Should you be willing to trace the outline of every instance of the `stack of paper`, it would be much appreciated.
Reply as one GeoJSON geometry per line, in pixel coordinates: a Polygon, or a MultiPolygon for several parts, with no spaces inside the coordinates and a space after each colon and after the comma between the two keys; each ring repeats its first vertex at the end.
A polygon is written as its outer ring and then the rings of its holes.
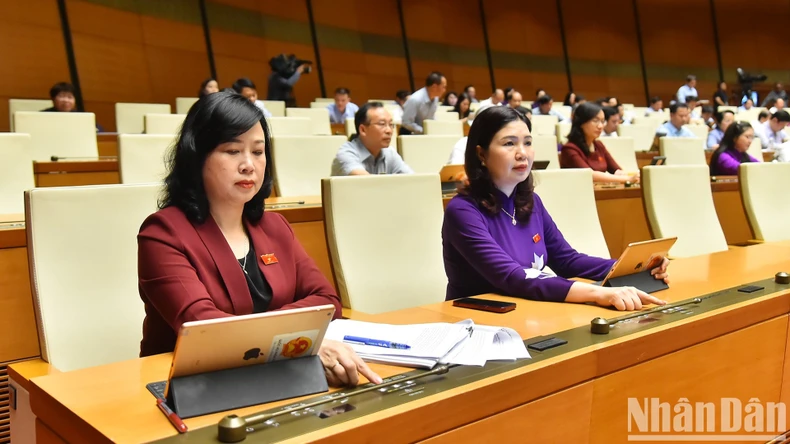
{"type": "Polygon", "coordinates": [[[350,343],[352,347],[365,361],[376,362],[416,367],[431,368],[439,363],[483,366],[489,360],[512,360],[531,357],[519,335],[513,330],[508,328],[477,325],[470,319],[455,324],[441,323],[400,325],[380,324],[349,320],[336,320],[331,323],[324,338],[344,342],[345,336],[355,336],[409,345],[410,349],[400,349],[350,343]]]}

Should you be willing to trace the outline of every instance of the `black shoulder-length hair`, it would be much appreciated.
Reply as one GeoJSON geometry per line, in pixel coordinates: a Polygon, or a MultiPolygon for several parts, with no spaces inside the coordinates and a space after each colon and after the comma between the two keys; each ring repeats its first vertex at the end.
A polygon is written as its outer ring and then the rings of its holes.
{"type": "Polygon", "coordinates": [[[711,175],[718,175],[718,160],[722,153],[728,150],[736,151],[739,163],[751,162],[748,152],[738,153],[736,149],[736,142],[739,137],[753,127],[747,122],[739,121],[731,123],[725,132],[718,149],[712,154],[709,164],[709,170],[711,175]]]}
{"type": "MultiPolygon", "coordinates": [[[[470,197],[492,214],[498,214],[501,210],[500,200],[496,198],[496,188],[488,170],[483,164],[477,153],[476,147],[480,146],[483,152],[487,152],[494,137],[501,129],[511,122],[518,121],[524,122],[531,131],[531,122],[525,115],[511,108],[504,106],[497,106],[487,108],[477,116],[469,132],[465,155],[465,170],[470,183],[459,190],[463,194],[470,197]]],[[[527,221],[531,214],[534,202],[533,189],[534,191],[533,175],[530,173],[527,179],[517,185],[515,191],[515,218],[520,221],[527,221]]]]}
{"type": "Polygon", "coordinates": [[[577,107],[573,115],[571,128],[567,138],[568,142],[572,143],[578,147],[586,155],[590,155],[590,148],[587,144],[582,125],[595,118],[603,109],[600,105],[592,102],[585,102],[577,107]]]}
{"type": "Polygon", "coordinates": [[[203,223],[209,215],[209,204],[203,182],[203,169],[206,158],[218,145],[228,142],[251,129],[255,125],[259,123],[263,128],[267,163],[262,186],[258,193],[244,205],[243,217],[252,223],[257,222],[262,218],[264,209],[264,200],[270,196],[272,187],[272,174],[270,150],[271,133],[263,114],[259,108],[237,93],[224,91],[208,95],[200,99],[190,108],[176,142],[167,159],[168,173],[165,179],[163,195],[159,202],[159,209],[174,206],[182,210],[192,223],[203,223]]]}

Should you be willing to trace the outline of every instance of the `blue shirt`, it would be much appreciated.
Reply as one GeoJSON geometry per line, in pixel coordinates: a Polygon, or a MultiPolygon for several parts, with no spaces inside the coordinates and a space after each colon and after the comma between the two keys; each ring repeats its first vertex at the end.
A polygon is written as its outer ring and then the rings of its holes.
{"type": "Polygon", "coordinates": [[[350,102],[346,104],[344,112],[340,112],[337,107],[334,103],[328,105],[326,109],[328,110],[331,123],[336,124],[344,123],[349,118],[353,120],[356,112],[359,110],[359,107],[353,103],[350,102]]]}
{"type": "Polygon", "coordinates": [[[402,127],[403,127],[415,134],[424,134],[423,124],[424,120],[434,118],[439,102],[438,97],[431,100],[428,93],[427,89],[424,87],[413,93],[404,105],[404,110],[402,118],[402,127]]]}
{"type": "Polygon", "coordinates": [[[714,145],[715,146],[720,144],[724,134],[722,130],[717,127],[710,132],[707,139],[707,148],[714,149],[714,145]]]}
{"type": "Polygon", "coordinates": [[[678,90],[676,94],[678,103],[686,103],[686,97],[691,96],[695,96],[699,97],[696,88],[689,87],[688,85],[682,85],[678,90]]]}
{"type": "Polygon", "coordinates": [[[661,136],[670,137],[696,137],[694,133],[683,125],[679,130],[673,125],[670,120],[662,125],[656,130],[656,134],[661,136]]]}

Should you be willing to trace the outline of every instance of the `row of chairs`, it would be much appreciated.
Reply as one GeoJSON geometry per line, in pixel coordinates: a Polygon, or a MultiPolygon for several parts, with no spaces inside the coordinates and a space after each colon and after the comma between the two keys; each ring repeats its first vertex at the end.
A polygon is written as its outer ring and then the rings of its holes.
{"type": "MultiPolygon", "coordinates": [[[[62,372],[132,358],[138,355],[143,308],[137,289],[136,256],[136,235],[142,220],[155,210],[159,184],[37,188],[26,192],[26,213],[29,257],[42,356],[62,372]]],[[[322,195],[326,237],[338,291],[346,308],[369,313],[385,312],[444,300],[446,280],[442,264],[441,229],[443,214],[438,175],[417,175],[397,176],[339,177],[322,180],[322,195]],[[371,249],[364,239],[377,238],[377,248],[371,249]]],[[[644,202],[651,228],[655,237],[677,236],[679,240],[670,253],[677,257],[711,253],[728,249],[715,213],[706,169],[699,166],[645,167],[644,202]]],[[[608,258],[608,251],[598,220],[590,170],[583,170],[536,171],[536,189],[566,239],[580,252],[608,258]]],[[[790,233],[783,224],[790,216],[790,205],[775,205],[775,197],[790,185],[790,164],[745,164],[741,166],[741,187],[746,209],[757,238],[767,241],[790,240],[790,233]]]]}

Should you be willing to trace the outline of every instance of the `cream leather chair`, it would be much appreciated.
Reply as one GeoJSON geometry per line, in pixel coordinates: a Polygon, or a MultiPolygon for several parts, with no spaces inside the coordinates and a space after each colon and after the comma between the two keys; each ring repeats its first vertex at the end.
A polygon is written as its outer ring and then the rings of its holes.
{"type": "Polygon", "coordinates": [[[144,114],[171,114],[171,108],[169,104],[135,103],[115,103],[116,119],[116,131],[120,134],[128,133],[129,134],[140,134],[144,132],[144,114]]]}
{"type": "Polygon", "coordinates": [[[33,112],[40,111],[54,106],[52,100],[44,99],[9,99],[9,109],[10,131],[14,133],[15,127],[14,116],[16,112],[20,111],[33,112]]]}
{"type": "Polygon", "coordinates": [[[187,114],[189,110],[200,98],[194,97],[176,97],[176,114],[187,114]]]}
{"type": "Polygon", "coordinates": [[[531,120],[532,135],[556,136],[556,126],[560,120],[555,116],[537,115],[533,114],[531,120]]]}
{"type": "Polygon", "coordinates": [[[693,133],[695,137],[701,139],[703,149],[707,148],[706,142],[710,129],[705,125],[701,125],[698,124],[694,125],[683,125],[687,128],[693,133]]]}
{"type": "Polygon", "coordinates": [[[169,151],[174,145],[177,139],[174,135],[153,134],[120,134],[118,138],[119,168],[121,183],[128,184],[162,182],[167,173],[166,158],[169,151]]]}
{"type": "Polygon", "coordinates": [[[331,103],[334,103],[334,98],[316,98],[315,97],[314,102],[321,102],[327,105],[331,103]]]}
{"type": "Polygon", "coordinates": [[[57,112],[19,112],[15,114],[16,132],[30,134],[31,138],[32,157],[34,161],[50,161],[51,156],[66,157],[98,157],[95,117],[93,113],[73,112],[69,113],[57,112]]]}
{"type": "Polygon", "coordinates": [[[179,133],[186,117],[186,114],[147,114],[144,116],[145,128],[145,134],[162,134],[175,135],[179,133]]]}
{"type": "Polygon", "coordinates": [[[437,111],[435,114],[434,119],[437,120],[455,121],[459,120],[459,113],[454,111],[437,111]]]}
{"type": "Polygon", "coordinates": [[[571,118],[572,108],[571,106],[566,106],[561,102],[555,102],[552,106],[552,110],[556,111],[566,119],[570,119],[571,118]]]}
{"type": "Polygon", "coordinates": [[[552,135],[535,135],[533,137],[534,161],[548,161],[550,162],[547,169],[559,169],[560,165],[558,149],[556,137],[552,135]]]}
{"type": "Polygon", "coordinates": [[[591,169],[563,169],[555,170],[534,171],[535,190],[543,202],[548,212],[565,238],[571,246],[579,252],[598,257],[611,258],[601,227],[597,210],[591,169]]]}
{"type": "Polygon", "coordinates": [[[750,122],[754,120],[758,119],[759,113],[766,109],[762,107],[753,107],[750,109],[736,112],[735,117],[735,121],[743,121],[750,122]]]}
{"type": "Polygon", "coordinates": [[[405,163],[411,167],[415,173],[439,173],[442,168],[446,165],[448,157],[452,151],[454,146],[460,139],[455,136],[408,135],[399,136],[399,151],[405,163]]]}
{"type": "Polygon", "coordinates": [[[739,169],[739,183],[744,207],[755,239],[769,242],[790,240],[790,206],[785,199],[786,190],[790,189],[790,163],[742,163],[739,169]]]}
{"type": "Polygon", "coordinates": [[[423,123],[424,135],[444,135],[455,136],[459,138],[463,136],[463,126],[461,121],[457,119],[453,121],[445,120],[432,120],[426,119],[423,123]]]}
{"type": "Polygon", "coordinates": [[[443,216],[439,174],[413,174],[408,175],[378,175],[354,177],[334,177],[322,180],[322,198],[328,248],[338,291],[345,307],[367,313],[378,313],[445,301],[447,281],[443,266],[441,232],[443,216]]]}
{"type": "Polygon", "coordinates": [[[34,301],[42,358],[62,372],[136,358],[139,354],[144,308],[138,293],[136,236],[144,219],[156,210],[160,184],[38,188],[28,191],[25,196],[26,201],[27,241],[34,301]]]}
{"type": "Polygon", "coordinates": [[[621,137],[629,137],[634,139],[634,145],[635,151],[649,151],[653,144],[656,132],[656,128],[650,124],[634,124],[630,125],[619,125],[618,130],[618,135],[621,137]]]}
{"type": "Polygon", "coordinates": [[[454,106],[446,105],[439,105],[437,108],[437,112],[449,112],[454,110],[454,106]]]}
{"type": "Polygon", "coordinates": [[[319,195],[321,191],[321,179],[330,177],[332,163],[339,149],[348,139],[344,136],[279,136],[273,137],[271,154],[274,168],[274,182],[279,196],[310,196],[319,195]]]}
{"type": "Polygon", "coordinates": [[[600,140],[623,171],[628,172],[638,172],[639,170],[634,148],[634,139],[630,137],[608,137],[600,139],[600,140]]]}
{"type": "Polygon", "coordinates": [[[763,155],[762,148],[761,140],[756,136],[753,140],[749,147],[747,151],[749,155],[753,156],[756,159],[760,162],[764,161],[763,155]]]}
{"type": "Polygon", "coordinates": [[[269,117],[267,120],[273,136],[305,136],[312,135],[312,123],[310,119],[305,117],[269,117]]]}
{"type": "Polygon", "coordinates": [[[558,143],[564,145],[567,141],[567,137],[569,133],[572,126],[571,122],[561,122],[556,124],[556,134],[558,143]]]}
{"type": "MultiPolygon", "coordinates": [[[[655,112],[647,115],[638,116],[640,115],[634,116],[633,124],[644,125],[648,125],[652,127],[654,131],[660,126],[664,123],[669,120],[670,116],[669,112],[661,113],[655,112]]],[[[629,126],[627,125],[620,125],[623,126],[629,126]]]]}
{"type": "Polygon", "coordinates": [[[327,106],[334,102],[311,102],[310,104],[310,108],[312,109],[319,108],[327,108],[327,106]]]}
{"type": "Polygon", "coordinates": [[[311,120],[311,131],[312,135],[331,135],[331,128],[329,114],[327,108],[286,108],[286,117],[305,117],[311,120]]]}
{"type": "MultiPolygon", "coordinates": [[[[278,101],[262,100],[265,108],[271,113],[272,117],[286,117],[285,106],[285,101],[278,101]]],[[[333,101],[333,98],[328,100],[333,101]]]]}
{"type": "Polygon", "coordinates": [[[31,143],[31,136],[27,134],[15,133],[0,133],[0,179],[0,214],[24,214],[24,192],[35,187],[32,152],[30,147],[31,143]]]}
{"type": "Polygon", "coordinates": [[[692,138],[680,137],[674,138],[661,136],[659,146],[660,155],[666,157],[666,165],[707,165],[707,161],[705,156],[705,152],[702,146],[703,140],[699,138],[692,138]]]}
{"type": "Polygon", "coordinates": [[[655,166],[647,166],[643,168],[641,177],[644,206],[651,232],[654,238],[678,237],[677,242],[670,251],[670,255],[676,257],[694,256],[728,250],[727,244],[714,206],[710,183],[708,165],[655,166]]]}
{"type": "Polygon", "coordinates": [[[738,111],[738,107],[736,106],[727,106],[721,105],[723,106],[719,106],[718,109],[719,112],[730,111],[734,113],[737,113],[738,111]]]}

